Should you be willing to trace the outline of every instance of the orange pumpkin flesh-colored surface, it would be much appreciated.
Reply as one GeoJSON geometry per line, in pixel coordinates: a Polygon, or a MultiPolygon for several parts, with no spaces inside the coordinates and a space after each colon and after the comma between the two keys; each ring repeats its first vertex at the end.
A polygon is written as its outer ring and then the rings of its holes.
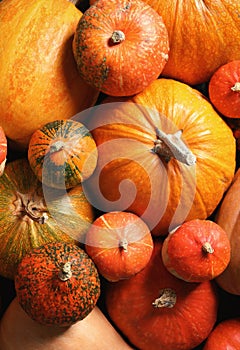
{"type": "Polygon", "coordinates": [[[188,0],[179,2],[178,0],[145,0],[143,1],[153,7],[162,17],[168,31],[170,48],[169,59],[163,70],[162,74],[168,77],[193,85],[199,84],[208,81],[217,68],[231,60],[236,60],[240,59],[240,45],[239,41],[240,31],[239,22],[240,4],[239,0],[222,0],[216,1],[208,0],[204,1],[188,0]]]}
{"type": "Polygon", "coordinates": [[[216,216],[216,221],[226,232],[230,241],[231,247],[231,255],[230,262],[228,266],[221,275],[216,278],[216,282],[217,282],[219,286],[229,293],[240,295],[240,256],[239,252],[240,246],[240,204],[239,200],[240,192],[240,169],[238,169],[236,173],[233,181],[225,196],[224,197],[216,216]]]}
{"type": "Polygon", "coordinates": [[[81,77],[91,85],[97,88],[107,94],[117,96],[127,96],[135,94],[144,89],[149,83],[158,78],[167,62],[169,49],[168,34],[165,26],[160,15],[149,6],[140,0],[99,0],[85,12],[79,22],[74,36],[73,47],[74,56],[78,66],[81,77]]]}
{"type": "Polygon", "coordinates": [[[97,148],[90,132],[83,124],[73,120],[56,120],[45,125],[40,129],[36,130],[31,137],[28,148],[28,160],[33,171],[41,182],[48,186],[59,188],[71,188],[79,184],[91,175],[96,167],[97,159],[97,148]]]}
{"type": "Polygon", "coordinates": [[[0,58],[0,123],[4,129],[7,136],[12,141],[11,146],[16,149],[20,148],[26,150],[31,134],[46,123],[56,119],[70,118],[77,113],[91,106],[96,102],[99,92],[85,83],[79,75],[72,51],[72,40],[78,22],[83,14],[68,0],[58,0],[57,5],[55,0],[36,1],[32,0],[2,0],[0,4],[0,51],[5,53],[0,58]]]}
{"type": "Polygon", "coordinates": [[[18,303],[17,298],[14,298],[10,304],[0,322],[0,338],[1,350],[11,350],[15,349],[20,350],[74,350],[78,349],[85,350],[107,350],[111,349],[118,350],[132,350],[113,327],[98,307],[95,307],[84,319],[77,322],[69,327],[51,327],[40,324],[30,318],[18,303]]]}
{"type": "Polygon", "coordinates": [[[99,271],[107,280],[112,281],[128,278],[137,273],[145,267],[149,261],[152,253],[153,243],[151,234],[147,226],[139,217],[134,214],[125,212],[109,212],[102,215],[96,219],[90,227],[86,235],[86,251],[95,263],[99,271]]]}
{"type": "Polygon", "coordinates": [[[7,151],[8,146],[7,145],[7,139],[4,131],[2,127],[0,125],[0,177],[3,173],[5,168],[6,163],[7,151]]]}
{"type": "Polygon", "coordinates": [[[28,315],[34,320],[44,325],[52,325],[64,327],[70,326],[76,322],[85,318],[94,308],[100,295],[100,279],[96,268],[93,262],[83,249],[74,244],[59,242],[53,242],[32,250],[24,256],[18,265],[15,282],[16,295],[21,306],[28,315]]]}
{"type": "Polygon", "coordinates": [[[203,350],[224,350],[228,349],[231,350],[236,350],[240,348],[240,318],[230,318],[232,319],[227,319],[219,323],[213,330],[210,334],[203,348],[203,350]]]}
{"type": "Polygon", "coordinates": [[[236,60],[227,63],[219,68],[212,76],[209,82],[209,97],[212,103],[220,113],[222,113],[225,117],[234,118],[240,118],[240,60],[236,60]]]}
{"type": "Polygon", "coordinates": [[[0,275],[8,278],[13,279],[15,274],[17,265],[24,255],[33,248],[55,241],[74,242],[83,242],[85,234],[94,218],[93,208],[86,199],[81,185],[75,187],[66,192],[52,190],[48,188],[43,188],[32,171],[28,162],[25,157],[11,162],[7,164],[4,173],[0,178],[0,237],[1,241],[0,250],[0,275]]]}
{"type": "Polygon", "coordinates": [[[129,279],[109,284],[106,289],[106,304],[108,313],[112,321],[137,349],[146,350],[154,350],[158,349],[171,350],[190,350],[201,343],[210,333],[216,321],[218,305],[218,300],[214,286],[210,280],[202,283],[188,283],[175,277],[166,270],[162,262],[161,255],[161,243],[155,241],[154,252],[149,264],[140,272],[129,279]]]}
{"type": "Polygon", "coordinates": [[[87,126],[93,135],[98,148],[98,165],[93,175],[85,185],[85,189],[92,204],[104,211],[125,210],[133,212],[139,216],[146,222],[153,234],[164,235],[185,221],[197,218],[206,219],[215,209],[234,176],[236,147],[234,138],[231,130],[213,108],[211,104],[198,92],[185,84],[169,79],[158,79],[151,84],[142,92],[130,98],[120,99],[112,97],[96,108],[94,113],[88,119],[87,126]]]}
{"type": "Polygon", "coordinates": [[[201,282],[213,279],[225,270],[230,260],[230,242],[226,233],[219,225],[212,221],[195,219],[184,223],[179,227],[168,235],[164,241],[162,251],[163,262],[168,271],[177,277],[189,282],[201,282]]]}

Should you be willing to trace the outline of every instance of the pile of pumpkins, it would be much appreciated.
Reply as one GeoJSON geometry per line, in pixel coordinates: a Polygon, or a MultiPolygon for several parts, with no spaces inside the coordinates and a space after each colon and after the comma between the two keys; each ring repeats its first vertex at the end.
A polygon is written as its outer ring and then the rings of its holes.
{"type": "Polygon", "coordinates": [[[228,317],[219,315],[225,300],[220,297],[233,298],[240,304],[240,228],[238,195],[240,190],[239,150],[240,130],[240,4],[238,0],[211,2],[152,0],[101,0],[79,1],[57,0],[1,0],[0,5],[0,219],[0,293],[1,299],[0,350],[57,350],[97,349],[178,350],[239,348],[240,315],[237,311],[228,317]],[[3,293],[7,285],[11,292],[3,293]]]}

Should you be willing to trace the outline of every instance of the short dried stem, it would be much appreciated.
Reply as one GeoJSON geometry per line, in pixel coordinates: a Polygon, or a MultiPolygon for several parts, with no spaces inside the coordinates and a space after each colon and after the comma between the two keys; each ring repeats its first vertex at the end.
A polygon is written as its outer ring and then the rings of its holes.
{"type": "Polygon", "coordinates": [[[66,281],[70,279],[72,277],[71,264],[72,263],[68,262],[64,264],[62,269],[59,271],[59,275],[58,276],[61,281],[66,281]]]}
{"type": "Polygon", "coordinates": [[[121,247],[125,253],[126,252],[128,251],[128,242],[126,238],[122,238],[124,239],[120,240],[119,245],[120,249],[121,247]]]}
{"type": "Polygon", "coordinates": [[[232,87],[231,88],[232,91],[236,92],[240,92],[240,82],[236,82],[234,86],[232,87]]]}
{"type": "Polygon", "coordinates": [[[211,244],[209,242],[205,242],[202,246],[202,249],[204,253],[210,253],[210,254],[214,252],[214,249],[213,249],[211,244]]]}
{"type": "Polygon", "coordinates": [[[125,34],[120,30],[115,30],[112,34],[111,38],[111,42],[114,44],[118,44],[125,40],[125,34]]]}
{"type": "Polygon", "coordinates": [[[176,303],[176,298],[177,300],[176,293],[173,289],[169,288],[165,288],[160,291],[160,295],[157,299],[156,298],[152,304],[155,308],[164,308],[162,307],[173,308],[176,303]]]}

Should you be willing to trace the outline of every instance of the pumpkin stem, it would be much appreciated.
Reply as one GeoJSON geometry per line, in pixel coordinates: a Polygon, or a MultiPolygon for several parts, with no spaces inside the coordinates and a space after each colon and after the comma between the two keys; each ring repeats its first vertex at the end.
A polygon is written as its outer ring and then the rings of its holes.
{"type": "Polygon", "coordinates": [[[210,253],[210,254],[214,252],[214,250],[209,242],[205,242],[202,246],[202,249],[204,253],[210,253]]]}
{"type": "Polygon", "coordinates": [[[236,92],[240,92],[240,82],[236,82],[234,86],[232,87],[231,88],[232,91],[236,92]]]}
{"type": "Polygon", "coordinates": [[[116,30],[112,33],[111,40],[113,44],[116,44],[120,43],[125,40],[125,34],[120,30],[116,30]]]}
{"type": "Polygon", "coordinates": [[[156,298],[152,304],[155,308],[164,308],[162,307],[173,308],[176,303],[176,293],[173,289],[169,288],[165,288],[160,291],[160,295],[157,299],[156,298]]]}
{"type": "Polygon", "coordinates": [[[127,252],[128,250],[128,242],[126,238],[122,238],[124,239],[121,239],[119,243],[119,247],[123,249],[124,252],[127,252]]]}
{"type": "Polygon", "coordinates": [[[196,157],[187,146],[182,139],[182,130],[178,130],[178,131],[172,134],[166,134],[161,130],[156,128],[157,138],[154,143],[155,144],[152,151],[164,158],[167,163],[172,157],[179,161],[185,164],[190,166],[196,164],[196,157]]]}
{"type": "Polygon", "coordinates": [[[22,214],[22,213],[34,221],[39,223],[40,224],[44,224],[48,218],[48,216],[46,212],[46,209],[43,203],[43,199],[35,194],[29,195],[31,194],[23,194],[19,192],[17,192],[17,198],[15,202],[14,203],[16,207],[15,213],[13,214],[18,215],[22,214]]]}
{"type": "Polygon", "coordinates": [[[72,263],[68,262],[64,264],[62,268],[59,272],[59,275],[58,276],[61,281],[66,281],[72,277],[71,264],[72,263]]]}
{"type": "Polygon", "coordinates": [[[52,153],[54,153],[59,151],[63,149],[65,145],[64,141],[60,140],[56,140],[58,141],[53,142],[50,146],[49,152],[52,153]]]}

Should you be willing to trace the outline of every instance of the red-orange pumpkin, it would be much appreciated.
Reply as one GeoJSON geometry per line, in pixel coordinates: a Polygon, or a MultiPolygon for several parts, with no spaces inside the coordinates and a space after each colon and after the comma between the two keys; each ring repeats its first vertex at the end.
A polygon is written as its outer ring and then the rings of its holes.
{"type": "Polygon", "coordinates": [[[240,295],[240,256],[239,252],[240,246],[240,203],[239,199],[240,193],[240,169],[238,169],[236,173],[233,181],[225,196],[217,213],[216,221],[226,232],[230,241],[231,247],[231,255],[230,262],[228,266],[221,275],[216,278],[216,281],[221,288],[228,292],[233,294],[240,295]]]}
{"type": "Polygon", "coordinates": [[[191,85],[198,84],[208,81],[216,69],[229,61],[240,59],[240,45],[239,41],[240,31],[239,22],[240,4],[239,0],[222,0],[216,1],[208,0],[202,1],[190,0],[186,0],[179,2],[179,0],[145,0],[143,1],[153,7],[162,17],[168,31],[170,47],[169,59],[162,73],[164,75],[182,81],[191,85]]]}
{"type": "Polygon", "coordinates": [[[228,350],[226,349],[233,350],[238,350],[240,347],[240,318],[231,318],[220,322],[213,330],[208,337],[206,342],[203,348],[203,350],[228,350]]]}
{"type": "Polygon", "coordinates": [[[85,243],[86,251],[95,263],[101,275],[110,281],[119,281],[117,280],[128,278],[137,273],[145,267],[149,261],[153,250],[153,242],[151,233],[147,225],[135,214],[126,212],[111,212],[100,215],[90,227],[86,235],[86,239],[85,243]]]}
{"type": "Polygon", "coordinates": [[[70,1],[64,0],[53,0],[36,1],[32,0],[2,0],[0,4],[0,52],[5,53],[0,55],[0,122],[8,138],[12,140],[11,147],[26,149],[31,135],[34,131],[46,123],[56,119],[69,118],[81,111],[91,106],[96,102],[99,92],[85,83],[78,73],[77,68],[72,52],[72,39],[78,22],[82,14],[70,1]]]}
{"type": "Polygon", "coordinates": [[[92,311],[96,304],[100,295],[100,279],[96,268],[93,262],[83,249],[74,244],[59,242],[52,242],[34,249],[25,255],[18,265],[17,272],[15,278],[15,286],[17,298],[19,303],[26,313],[34,320],[44,325],[52,325],[64,327],[70,326],[78,321],[83,319],[92,311]]]}
{"type": "Polygon", "coordinates": [[[216,321],[218,306],[218,300],[213,282],[209,281],[201,283],[188,283],[175,277],[166,270],[162,262],[161,255],[161,242],[155,242],[154,252],[149,264],[140,272],[129,279],[109,284],[106,289],[106,304],[108,313],[111,319],[114,323],[123,333],[137,349],[146,350],[154,350],[158,349],[171,350],[191,350],[202,342],[210,333],[216,321]]]}
{"type": "Polygon", "coordinates": [[[184,223],[167,236],[163,243],[162,254],[163,262],[168,271],[177,277],[189,282],[201,282],[213,279],[222,273],[226,268],[230,260],[230,242],[226,233],[219,225],[212,221],[195,219],[184,223]]]}
{"type": "Polygon", "coordinates": [[[104,211],[125,210],[133,212],[142,218],[148,225],[153,234],[165,234],[185,221],[197,218],[206,219],[216,208],[234,176],[236,147],[234,138],[231,130],[213,108],[211,104],[196,90],[183,83],[168,79],[161,78],[153,82],[142,92],[130,98],[121,99],[112,97],[96,108],[86,121],[88,128],[91,132],[98,147],[98,163],[93,175],[85,184],[85,189],[92,204],[104,211]]]}
{"type": "Polygon", "coordinates": [[[56,188],[71,188],[81,183],[92,174],[96,166],[98,154],[96,144],[90,132],[83,124],[73,120],[56,120],[46,124],[41,128],[35,131],[31,137],[28,148],[28,157],[29,163],[33,171],[39,180],[46,185],[56,188]]]}
{"type": "Polygon", "coordinates": [[[141,91],[160,75],[168,59],[169,46],[168,39],[168,33],[160,15],[148,5],[140,0],[99,0],[84,13],[79,22],[74,36],[73,47],[74,55],[81,77],[91,85],[110,95],[119,96],[127,96],[135,94],[141,91]]]}
{"type": "Polygon", "coordinates": [[[85,238],[85,234],[94,218],[94,212],[92,207],[85,197],[82,186],[79,185],[67,191],[54,190],[47,187],[43,187],[32,171],[27,159],[23,158],[8,163],[3,174],[0,178],[0,242],[0,275],[8,278],[13,279],[16,271],[17,266],[22,257],[33,248],[55,241],[83,243],[85,238]]]}
{"type": "Polygon", "coordinates": [[[217,110],[226,117],[233,118],[240,118],[240,59],[235,61],[231,61],[219,67],[214,73],[211,78],[209,82],[209,96],[210,100],[217,110]]]}

